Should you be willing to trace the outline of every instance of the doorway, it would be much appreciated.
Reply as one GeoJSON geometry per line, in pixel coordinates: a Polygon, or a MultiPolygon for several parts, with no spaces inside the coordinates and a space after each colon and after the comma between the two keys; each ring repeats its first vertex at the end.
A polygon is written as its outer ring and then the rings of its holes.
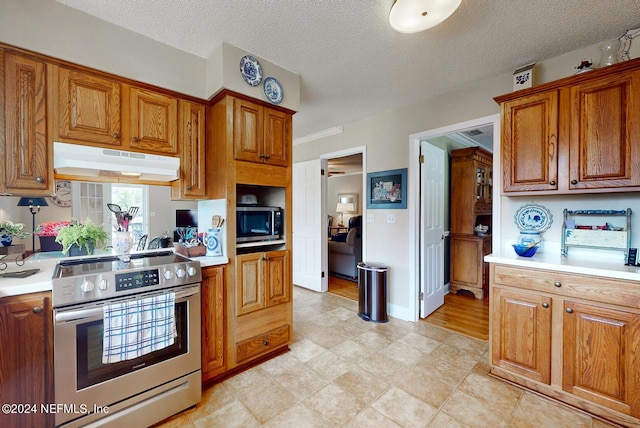
{"type": "MultiPolygon", "coordinates": [[[[494,115],[416,134],[410,136],[410,151],[409,182],[422,183],[420,157],[421,147],[426,143],[440,148],[448,153],[452,150],[479,145],[492,152],[499,148],[499,115],[494,115]]],[[[446,273],[449,258],[448,247],[445,242],[445,253],[443,259],[437,262],[437,266],[430,265],[422,250],[424,243],[424,235],[421,222],[424,198],[429,198],[430,194],[421,195],[421,186],[413,186],[409,191],[410,240],[409,244],[411,249],[410,276],[412,286],[415,290],[411,311],[415,314],[414,321],[428,316],[430,312],[420,312],[421,307],[430,307],[431,312],[438,308],[438,304],[422,304],[421,298],[427,298],[425,279],[425,272],[435,269],[443,273],[444,282],[448,283],[448,277],[446,273]]],[[[444,215],[445,221],[444,236],[448,235],[449,220],[448,216],[449,196],[449,186],[448,175],[444,174],[446,178],[445,189],[446,197],[444,206],[447,211],[444,215]]],[[[499,228],[493,227],[494,233],[492,238],[494,243],[500,239],[499,228]]],[[[494,202],[499,198],[499,186],[494,186],[494,202]]],[[[494,225],[499,223],[499,215],[493,215],[494,225]]],[[[442,295],[434,295],[428,298],[444,300],[442,295]]],[[[445,295],[448,291],[448,284],[442,289],[445,295]]],[[[495,182],[500,182],[500,176],[494,176],[495,182]]]]}

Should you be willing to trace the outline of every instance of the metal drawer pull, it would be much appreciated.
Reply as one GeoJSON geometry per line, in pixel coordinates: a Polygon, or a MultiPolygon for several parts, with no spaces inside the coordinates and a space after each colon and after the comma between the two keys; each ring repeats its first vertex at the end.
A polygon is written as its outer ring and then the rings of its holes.
{"type": "Polygon", "coordinates": [[[269,342],[265,340],[264,342],[263,340],[263,345],[266,346],[270,345],[269,344],[269,342]]]}
{"type": "Polygon", "coordinates": [[[542,303],[542,307],[545,308],[549,308],[549,304],[547,302],[543,302],[545,303],[542,303]]]}
{"type": "Polygon", "coordinates": [[[38,314],[42,312],[42,308],[38,306],[37,306],[33,308],[32,311],[34,314],[38,314]]]}
{"type": "Polygon", "coordinates": [[[574,312],[572,308],[566,308],[566,312],[571,314],[572,313],[574,312]]]}
{"type": "Polygon", "coordinates": [[[554,286],[559,288],[560,286],[561,288],[561,283],[559,282],[554,282],[554,286]]]}

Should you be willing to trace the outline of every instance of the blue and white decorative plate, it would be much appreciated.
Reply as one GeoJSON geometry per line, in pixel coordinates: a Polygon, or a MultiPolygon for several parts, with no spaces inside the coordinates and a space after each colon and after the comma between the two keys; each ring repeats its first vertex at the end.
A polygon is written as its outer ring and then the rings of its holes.
{"type": "Polygon", "coordinates": [[[283,99],[283,90],[281,85],[278,80],[272,77],[267,77],[264,82],[263,87],[266,98],[273,104],[279,104],[283,99]]]}
{"type": "Polygon", "coordinates": [[[252,86],[256,86],[260,84],[262,80],[262,69],[260,64],[255,57],[250,55],[246,55],[240,59],[240,71],[244,81],[248,84],[252,86]]]}
{"type": "Polygon", "coordinates": [[[522,230],[526,230],[540,232],[546,231],[552,225],[552,215],[546,207],[533,203],[522,206],[517,212],[514,217],[516,225],[522,230]]]}

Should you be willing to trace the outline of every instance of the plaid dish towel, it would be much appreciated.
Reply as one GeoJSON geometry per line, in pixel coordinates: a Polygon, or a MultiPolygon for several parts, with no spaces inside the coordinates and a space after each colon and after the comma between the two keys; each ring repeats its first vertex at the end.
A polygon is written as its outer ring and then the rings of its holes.
{"type": "Polygon", "coordinates": [[[167,293],[165,294],[132,301],[107,305],[103,309],[104,318],[103,351],[102,364],[113,363],[136,358],[146,354],[172,345],[176,336],[175,317],[175,293],[167,293]]]}

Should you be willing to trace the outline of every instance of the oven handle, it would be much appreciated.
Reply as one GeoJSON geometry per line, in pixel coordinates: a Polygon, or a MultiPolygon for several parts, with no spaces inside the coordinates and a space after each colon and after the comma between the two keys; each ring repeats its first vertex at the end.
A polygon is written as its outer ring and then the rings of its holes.
{"type": "MultiPolygon", "coordinates": [[[[104,304],[93,308],[55,312],[55,322],[63,322],[94,317],[102,316],[104,312],[104,304]]],[[[179,303],[200,292],[200,288],[199,285],[183,291],[179,291],[175,293],[175,303],[179,303]]],[[[136,296],[135,298],[127,299],[125,300],[136,300],[140,298],[140,296],[136,296]]],[[[153,295],[157,293],[149,293],[153,295]]],[[[147,298],[149,295],[145,295],[147,298]]]]}

